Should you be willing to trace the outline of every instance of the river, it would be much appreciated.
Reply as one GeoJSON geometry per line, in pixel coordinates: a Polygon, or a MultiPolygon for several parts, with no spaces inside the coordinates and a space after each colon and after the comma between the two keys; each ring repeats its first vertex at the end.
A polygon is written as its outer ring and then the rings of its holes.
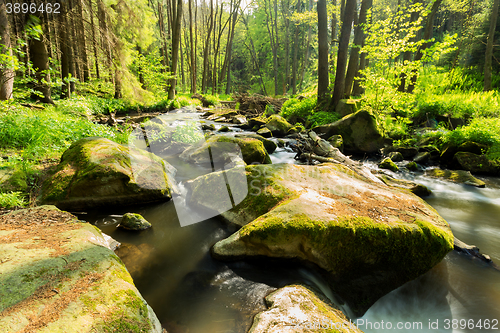
{"type": "MultiPolygon", "coordinates": [[[[242,333],[247,331],[255,314],[265,309],[263,297],[274,289],[299,281],[317,286],[329,296],[329,289],[318,272],[296,263],[283,263],[273,260],[263,262],[245,261],[226,263],[213,260],[209,252],[214,243],[228,236],[236,230],[214,217],[199,223],[181,227],[173,201],[160,204],[134,208],[133,211],[141,214],[154,225],[152,229],[137,234],[115,228],[121,215],[131,210],[125,209],[90,213],[82,218],[97,225],[101,230],[125,245],[118,252],[126,264],[138,289],[151,306],[169,333],[242,333]]],[[[354,318],[361,330],[368,332],[483,332],[487,319],[489,326],[500,330],[500,272],[479,260],[453,252],[446,256],[443,261],[427,273],[384,296],[373,305],[362,318],[354,318]]],[[[450,183],[413,174],[399,174],[428,186],[434,193],[425,199],[448,221],[456,237],[468,244],[476,245],[495,262],[500,263],[500,190],[500,179],[482,178],[488,185],[483,189],[450,183]]],[[[178,179],[189,179],[199,171],[187,166],[176,157],[165,158],[178,169],[178,179]]],[[[292,152],[279,148],[271,157],[273,163],[294,163],[292,152]]],[[[182,115],[176,115],[176,124],[184,119],[182,115]]]]}

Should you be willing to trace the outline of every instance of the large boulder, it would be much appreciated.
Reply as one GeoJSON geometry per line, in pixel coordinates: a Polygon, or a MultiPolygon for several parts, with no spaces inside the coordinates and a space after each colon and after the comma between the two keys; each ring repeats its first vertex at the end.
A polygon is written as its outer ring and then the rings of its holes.
{"type": "Polygon", "coordinates": [[[469,152],[457,152],[454,156],[454,160],[465,170],[469,171],[476,174],[482,174],[491,175],[495,176],[500,174],[500,163],[491,160],[485,155],[480,155],[469,152]]]}
{"type": "Polygon", "coordinates": [[[362,110],[345,117],[334,123],[315,127],[313,131],[319,134],[324,134],[323,137],[328,138],[334,135],[342,135],[344,146],[344,150],[349,153],[373,153],[384,147],[384,139],[379,130],[375,117],[369,112],[365,110],[362,110]]]}
{"type": "Polygon", "coordinates": [[[53,206],[40,206],[40,207],[13,212],[0,217],[0,239],[2,258],[0,269],[0,313],[0,332],[38,332],[42,333],[61,332],[75,333],[94,332],[162,332],[161,325],[153,311],[140,294],[123,263],[109,247],[109,237],[104,237],[100,230],[90,224],[79,222],[76,217],[53,206]]]}
{"type": "Polygon", "coordinates": [[[209,138],[185,150],[180,156],[181,159],[191,162],[204,165],[210,165],[211,163],[220,164],[225,164],[236,158],[240,157],[248,164],[256,163],[261,164],[268,164],[272,163],[268,153],[266,150],[262,140],[251,137],[236,137],[228,135],[214,135],[209,138]]]}
{"type": "Polygon", "coordinates": [[[277,115],[272,115],[267,119],[266,124],[265,126],[272,132],[273,136],[277,137],[281,137],[286,135],[289,130],[294,127],[287,120],[281,116],[277,115]]]}
{"type": "Polygon", "coordinates": [[[253,324],[248,332],[251,333],[271,333],[294,332],[329,332],[352,333],[361,333],[354,323],[345,317],[343,313],[328,300],[325,296],[309,287],[301,285],[290,285],[273,292],[265,298],[268,309],[255,316],[253,324]]]}
{"type": "Polygon", "coordinates": [[[237,138],[251,138],[256,139],[262,142],[268,154],[272,154],[277,148],[277,144],[273,141],[263,137],[263,136],[256,134],[250,133],[246,133],[248,134],[235,134],[236,139],[237,138]]]}
{"type": "Polygon", "coordinates": [[[82,139],[72,144],[68,150],[64,152],[54,174],[44,181],[39,202],[46,204],[53,204],[62,209],[74,211],[80,211],[100,207],[119,206],[164,201],[171,198],[172,190],[175,186],[172,175],[176,170],[159,157],[140,149],[130,148],[104,138],[93,137],[82,139]]]}
{"type": "MultiPolygon", "coordinates": [[[[350,305],[357,314],[361,314],[382,295],[427,271],[439,262],[453,247],[453,236],[447,223],[435,210],[418,197],[408,191],[373,181],[340,164],[325,163],[317,166],[284,165],[250,166],[246,168],[249,190],[249,195],[234,208],[222,214],[227,220],[244,226],[229,238],[215,244],[212,251],[215,258],[231,260],[247,257],[263,256],[305,260],[316,264],[328,272],[335,281],[342,281],[343,288],[337,291],[350,305]]],[[[207,183],[210,177],[219,176],[213,174],[193,182],[207,183]]]]}

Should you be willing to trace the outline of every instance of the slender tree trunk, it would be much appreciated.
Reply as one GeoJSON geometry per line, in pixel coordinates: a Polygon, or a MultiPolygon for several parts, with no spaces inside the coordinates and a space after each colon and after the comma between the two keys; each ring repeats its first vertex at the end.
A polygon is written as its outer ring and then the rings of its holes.
{"type": "Polygon", "coordinates": [[[10,35],[9,22],[8,17],[6,11],[6,5],[5,0],[0,0],[0,36],[1,40],[0,43],[2,47],[0,51],[1,56],[5,59],[0,65],[0,100],[7,100],[12,98],[14,77],[13,62],[10,35]]]}
{"type": "Polygon", "coordinates": [[[58,16],[58,28],[60,45],[61,57],[61,68],[62,90],[64,98],[71,98],[71,90],[69,81],[70,77],[71,70],[70,66],[71,60],[70,51],[69,40],[66,16],[67,14],[67,8],[65,3],[61,1],[61,12],[58,16]]]}
{"type": "MultiPolygon", "coordinates": [[[[403,71],[400,75],[400,84],[398,88],[398,91],[402,92],[406,92],[406,88],[407,74],[403,71]]],[[[412,54],[412,51],[408,50],[403,53],[403,57],[402,62],[403,60],[403,67],[411,61],[412,54]]],[[[410,24],[413,24],[418,18],[418,13],[416,12],[412,12],[410,16],[410,24]]],[[[415,42],[417,38],[412,38],[412,41],[415,42]]]]}
{"type": "Polygon", "coordinates": [[[318,91],[317,104],[320,105],[327,102],[328,100],[329,73],[328,68],[328,26],[327,11],[326,0],[318,0],[317,6],[318,26],[318,91]]]}
{"type": "Polygon", "coordinates": [[[355,76],[358,71],[359,65],[359,52],[364,42],[365,36],[363,29],[365,28],[366,20],[368,11],[372,5],[372,0],[362,0],[359,16],[357,24],[355,28],[355,32],[353,44],[351,51],[348,68],[347,69],[345,84],[345,96],[346,98],[350,97],[355,76]]]}
{"type": "MultiPolygon", "coordinates": [[[[299,38],[300,32],[300,28],[297,24],[295,27],[294,45],[293,50],[292,72],[291,84],[292,88],[292,93],[294,96],[297,92],[297,78],[298,60],[299,38]]],[[[297,0],[296,12],[299,13],[301,12],[301,0],[297,0]]]]}
{"type": "Polygon", "coordinates": [[[207,79],[209,71],[208,70],[209,62],[208,64],[209,59],[210,39],[213,27],[214,21],[213,23],[214,18],[213,13],[213,0],[210,0],[210,14],[208,28],[207,38],[205,44],[203,56],[203,66],[202,87],[202,92],[206,94],[207,79]]]}
{"type": "Polygon", "coordinates": [[[289,16],[290,18],[289,8],[290,4],[288,0],[282,5],[286,6],[282,12],[284,12],[283,19],[285,26],[285,38],[284,42],[285,46],[285,61],[284,65],[285,67],[284,71],[283,90],[283,94],[286,95],[290,84],[290,75],[289,71],[290,71],[289,67],[290,67],[289,63],[290,53],[290,45],[289,29],[290,21],[289,16]]]}
{"type": "Polygon", "coordinates": [[[191,93],[196,93],[196,59],[195,61],[196,56],[195,52],[196,52],[193,39],[193,29],[192,8],[192,4],[193,0],[189,0],[188,2],[189,10],[189,27],[190,49],[190,58],[191,70],[190,74],[191,82],[191,93]]]}
{"type": "MultiPolygon", "coordinates": [[[[70,69],[72,76],[75,80],[77,77],[80,81],[82,78],[80,71],[79,62],[80,57],[78,50],[78,44],[75,32],[76,31],[75,16],[73,11],[69,11],[67,17],[66,15],[67,23],[66,21],[68,27],[71,32],[70,38],[71,40],[69,47],[71,56],[70,59],[71,63],[70,64],[70,69]]],[[[70,88],[73,93],[76,89],[76,85],[73,79],[70,83],[70,88]]],[[[69,4],[74,5],[73,0],[69,4]]]]}
{"type": "MultiPolygon", "coordinates": [[[[334,66],[335,48],[336,50],[335,45],[337,37],[337,18],[336,11],[334,11],[334,12],[331,19],[331,29],[330,46],[330,50],[329,55],[330,53],[330,58],[329,63],[330,61],[330,66],[333,67],[334,66]]],[[[332,0],[332,5],[335,10],[337,6],[337,2],[336,0],[332,0]]]]}
{"type": "MultiPolygon", "coordinates": [[[[299,83],[299,91],[302,90],[302,86],[304,79],[310,54],[310,47],[312,35],[312,28],[309,24],[307,38],[306,51],[305,55],[303,59],[301,74],[301,77],[299,83]]],[[[313,10],[312,9],[312,0],[309,0],[309,11],[313,10]]]]}
{"type": "Polygon", "coordinates": [[[255,67],[259,76],[259,79],[264,95],[268,95],[263,79],[262,73],[258,62],[256,53],[253,41],[249,33],[248,23],[244,16],[242,12],[241,17],[243,22],[245,26],[250,43],[251,48],[247,46],[247,48],[249,48],[255,67]]]}
{"type": "Polygon", "coordinates": [[[99,60],[98,53],[98,49],[97,45],[98,43],[95,32],[96,28],[95,24],[94,23],[94,13],[93,9],[92,0],[88,0],[89,13],[91,25],[92,38],[94,61],[96,73],[96,78],[100,80],[99,60]]]}
{"type": "Polygon", "coordinates": [[[343,19],[338,51],[336,73],[334,86],[334,90],[330,106],[333,109],[335,109],[337,105],[342,98],[344,94],[345,90],[345,76],[346,70],[349,41],[351,31],[351,27],[354,17],[356,2],[356,0],[346,0],[343,19]]]}
{"type": "Polygon", "coordinates": [[[178,0],[176,8],[176,12],[173,13],[173,17],[172,28],[172,64],[172,74],[173,78],[170,80],[170,84],[168,92],[168,99],[173,99],[175,96],[175,91],[177,79],[176,77],[177,73],[177,69],[179,56],[179,51],[181,35],[181,28],[183,9],[183,5],[182,0],[178,0]]]}
{"type": "Polygon", "coordinates": [[[495,33],[498,14],[499,6],[499,0],[494,0],[494,2],[490,18],[490,25],[486,49],[484,71],[484,91],[488,91],[492,89],[492,62],[493,48],[495,33]]]}
{"type": "Polygon", "coordinates": [[[105,51],[107,67],[109,70],[109,77],[112,82],[112,76],[115,76],[113,72],[114,67],[112,61],[112,55],[110,37],[111,39],[107,25],[107,19],[106,10],[102,0],[97,0],[98,6],[98,17],[100,30],[100,34],[102,43],[103,50],[105,51]]]}
{"type": "Polygon", "coordinates": [[[81,62],[82,62],[83,80],[85,82],[90,82],[90,74],[88,62],[87,48],[86,41],[84,21],[84,16],[83,7],[84,5],[83,0],[77,0],[78,17],[77,21],[78,25],[78,34],[80,53],[79,51],[81,62]]]}

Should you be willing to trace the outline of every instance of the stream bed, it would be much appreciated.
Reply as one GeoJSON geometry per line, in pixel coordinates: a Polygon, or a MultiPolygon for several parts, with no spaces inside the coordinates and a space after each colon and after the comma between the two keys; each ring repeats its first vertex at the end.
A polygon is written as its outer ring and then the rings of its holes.
{"type": "MultiPolygon", "coordinates": [[[[236,229],[214,217],[199,223],[181,227],[173,201],[160,204],[109,211],[93,212],[80,217],[94,224],[104,232],[124,244],[117,252],[127,266],[138,288],[169,333],[244,333],[250,328],[254,315],[265,309],[264,297],[271,291],[292,283],[305,283],[316,286],[329,296],[330,292],[326,283],[314,269],[295,263],[274,261],[241,261],[226,263],[211,259],[210,248],[214,243],[231,235],[236,229]],[[150,229],[137,234],[115,228],[122,214],[130,211],[140,213],[154,226],[150,229]]],[[[381,298],[357,321],[359,328],[365,332],[484,332],[487,319],[491,331],[500,330],[500,272],[481,261],[457,253],[453,251],[439,264],[427,273],[381,298]]],[[[500,179],[482,178],[488,185],[483,189],[451,183],[413,174],[398,175],[427,185],[434,193],[425,200],[448,221],[456,237],[468,244],[475,244],[496,263],[500,262],[500,179]]],[[[179,160],[167,156],[166,160],[179,170],[178,177],[188,179],[199,171],[190,169],[179,160]]],[[[280,147],[271,157],[273,163],[295,163],[293,152],[280,147]]]]}

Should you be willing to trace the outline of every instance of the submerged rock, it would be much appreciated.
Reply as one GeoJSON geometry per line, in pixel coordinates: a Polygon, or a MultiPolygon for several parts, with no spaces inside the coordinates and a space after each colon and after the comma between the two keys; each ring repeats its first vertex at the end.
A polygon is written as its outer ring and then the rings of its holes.
{"type": "Polygon", "coordinates": [[[426,170],[425,175],[436,178],[440,178],[457,183],[460,183],[473,186],[482,188],[485,187],[485,183],[472,175],[469,171],[459,170],[448,170],[436,169],[426,170]]]}
{"type": "MultiPolygon", "coordinates": [[[[296,258],[312,262],[325,269],[335,281],[342,281],[344,290],[337,291],[350,305],[357,314],[361,314],[380,297],[391,290],[424,273],[438,263],[453,246],[453,236],[447,223],[427,204],[421,199],[407,191],[371,181],[345,166],[338,164],[325,163],[317,166],[305,166],[285,164],[273,165],[247,166],[246,171],[249,191],[248,196],[235,207],[221,214],[229,221],[243,226],[240,230],[228,238],[215,244],[211,253],[218,259],[233,260],[246,257],[263,256],[283,258],[296,258]]],[[[217,172],[194,180],[198,188],[206,188],[212,177],[218,177],[217,172]]]]}
{"type": "Polygon", "coordinates": [[[392,177],[384,174],[377,177],[380,179],[387,185],[409,190],[411,192],[419,197],[423,197],[428,196],[432,194],[432,192],[429,188],[424,185],[412,181],[401,179],[397,179],[392,177]]]}
{"type": "Polygon", "coordinates": [[[0,217],[0,241],[2,245],[2,263],[0,267],[0,310],[3,314],[0,318],[0,331],[5,332],[82,332],[162,332],[161,325],[153,311],[139,293],[122,261],[108,247],[108,243],[99,229],[87,223],[81,223],[71,214],[60,211],[55,206],[40,206],[40,207],[13,212],[0,217]]]}
{"type": "Polygon", "coordinates": [[[369,112],[365,110],[362,110],[349,115],[334,123],[320,126],[313,128],[313,131],[319,134],[324,134],[324,137],[330,138],[333,135],[341,135],[343,139],[344,148],[347,153],[372,153],[384,147],[384,139],[379,130],[375,117],[369,112]]]}
{"type": "Polygon", "coordinates": [[[120,227],[124,229],[138,231],[147,229],[151,227],[151,223],[150,223],[143,217],[139,214],[135,213],[127,213],[123,215],[123,216],[118,227],[120,227]]]}
{"type": "Polygon", "coordinates": [[[263,164],[268,164],[272,163],[268,153],[264,146],[263,141],[250,137],[234,137],[220,134],[212,136],[206,140],[194,145],[183,152],[180,156],[181,159],[199,164],[209,165],[213,163],[217,164],[228,163],[235,158],[239,158],[239,152],[245,163],[250,164],[254,163],[263,164]]]}
{"type": "Polygon", "coordinates": [[[309,287],[301,285],[291,285],[277,290],[266,297],[266,303],[269,309],[262,312],[255,316],[253,324],[248,333],[267,333],[298,332],[327,332],[358,333],[363,332],[347,319],[343,313],[323,296],[309,287]]]}
{"type": "Polygon", "coordinates": [[[72,144],[69,149],[65,151],[53,175],[46,179],[43,184],[39,201],[44,204],[53,204],[62,209],[77,211],[110,206],[121,206],[170,200],[172,190],[175,186],[172,175],[176,170],[162,159],[152,154],[142,150],[124,146],[107,139],[95,137],[82,139],[72,144]]]}

